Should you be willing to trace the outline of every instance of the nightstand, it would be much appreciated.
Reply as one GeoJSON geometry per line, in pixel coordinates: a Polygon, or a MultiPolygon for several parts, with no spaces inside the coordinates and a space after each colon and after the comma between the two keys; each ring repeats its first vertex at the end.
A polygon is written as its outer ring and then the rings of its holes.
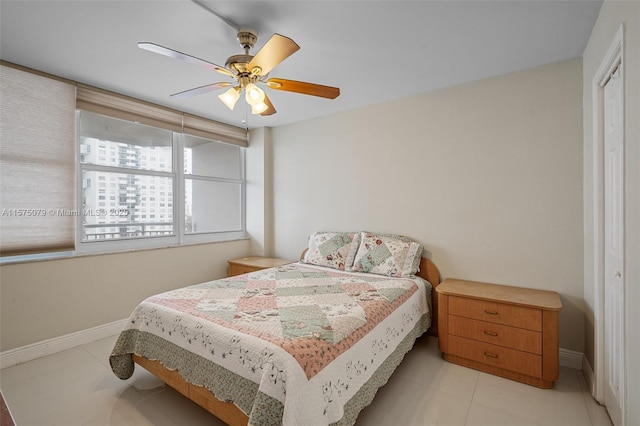
{"type": "Polygon", "coordinates": [[[242,258],[230,260],[228,261],[229,269],[229,276],[233,276],[279,266],[291,263],[293,262],[290,260],[257,256],[251,256],[242,258]]]}
{"type": "Polygon", "coordinates": [[[445,360],[479,370],[542,388],[551,388],[559,376],[559,312],[562,306],[559,296],[556,292],[451,279],[445,279],[436,289],[438,296],[439,347],[445,360]]]}

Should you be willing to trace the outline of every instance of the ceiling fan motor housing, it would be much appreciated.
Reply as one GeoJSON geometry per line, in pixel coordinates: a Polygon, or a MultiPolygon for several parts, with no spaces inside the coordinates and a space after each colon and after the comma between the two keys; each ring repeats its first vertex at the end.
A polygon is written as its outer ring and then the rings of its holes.
{"type": "MultiPolygon", "coordinates": [[[[247,82],[254,82],[258,79],[257,75],[247,68],[254,56],[249,54],[249,51],[255,44],[257,40],[257,34],[254,30],[247,28],[241,28],[237,34],[237,39],[240,44],[245,50],[244,54],[233,55],[228,58],[225,64],[227,68],[232,70],[239,77],[246,77],[247,82]]],[[[244,86],[241,80],[241,86],[244,86]]]]}
{"type": "Polygon", "coordinates": [[[239,54],[237,55],[233,55],[228,58],[225,64],[226,68],[233,70],[237,75],[249,74],[248,65],[253,57],[252,55],[239,54]]]}

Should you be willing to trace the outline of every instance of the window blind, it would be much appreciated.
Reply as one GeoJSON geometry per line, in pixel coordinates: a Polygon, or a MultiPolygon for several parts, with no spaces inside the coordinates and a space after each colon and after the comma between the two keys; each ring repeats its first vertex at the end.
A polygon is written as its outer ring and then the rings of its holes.
{"type": "Polygon", "coordinates": [[[182,112],[115,93],[84,85],[78,84],[76,108],[125,120],[139,122],[146,125],[162,128],[182,133],[246,147],[248,146],[248,132],[244,129],[182,112]]]}
{"type": "Polygon", "coordinates": [[[0,65],[0,212],[0,256],[70,250],[74,250],[75,171],[75,85],[48,78],[11,67],[0,65]]]}

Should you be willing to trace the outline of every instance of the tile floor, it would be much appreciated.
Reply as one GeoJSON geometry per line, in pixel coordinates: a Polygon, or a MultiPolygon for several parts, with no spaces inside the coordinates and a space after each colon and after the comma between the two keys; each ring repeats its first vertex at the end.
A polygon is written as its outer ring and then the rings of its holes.
{"type": "MultiPolygon", "coordinates": [[[[387,384],[379,390],[374,402],[359,415],[357,426],[378,425],[509,425],[584,425],[603,426],[611,424],[604,408],[595,403],[588,392],[581,372],[561,367],[561,377],[552,390],[543,390],[445,362],[439,354],[436,338],[426,337],[419,339],[387,384]]],[[[18,426],[62,425],[66,426],[83,425],[223,425],[219,421],[139,367],[129,380],[121,381],[112,374],[108,365],[108,356],[115,341],[114,336],[108,338],[15,366],[0,370],[0,387],[18,426]]]]}

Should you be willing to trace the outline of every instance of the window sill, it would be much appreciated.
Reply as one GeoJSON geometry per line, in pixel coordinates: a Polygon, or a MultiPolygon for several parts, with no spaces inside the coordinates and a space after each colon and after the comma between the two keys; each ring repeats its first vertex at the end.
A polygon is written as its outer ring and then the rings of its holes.
{"type": "Polygon", "coordinates": [[[224,239],[215,241],[197,242],[188,242],[180,244],[174,244],[156,247],[126,249],[118,250],[94,252],[89,252],[83,253],[75,251],[56,252],[14,256],[0,257],[0,266],[48,261],[95,256],[100,256],[127,253],[154,250],[160,250],[200,245],[217,244],[251,239],[247,234],[241,237],[224,239]]]}

